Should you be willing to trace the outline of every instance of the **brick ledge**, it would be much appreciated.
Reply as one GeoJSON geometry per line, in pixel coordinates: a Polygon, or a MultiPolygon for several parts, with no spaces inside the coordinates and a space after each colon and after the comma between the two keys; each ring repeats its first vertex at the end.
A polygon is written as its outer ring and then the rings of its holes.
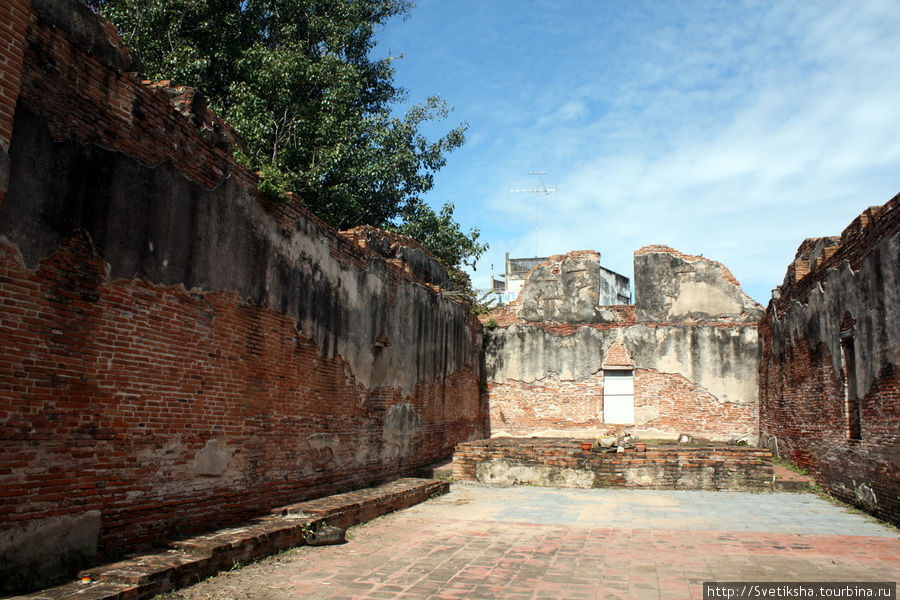
{"type": "Polygon", "coordinates": [[[75,582],[40,591],[30,595],[18,596],[10,600],[139,600],[185,586],[229,568],[237,562],[258,559],[304,543],[303,537],[305,532],[323,522],[344,528],[373,519],[387,513],[416,505],[432,497],[449,492],[449,482],[430,479],[403,478],[380,486],[335,495],[282,507],[243,526],[224,529],[172,543],[169,550],[136,557],[83,571],[78,577],[89,576],[94,582],[90,584],[75,582]]]}

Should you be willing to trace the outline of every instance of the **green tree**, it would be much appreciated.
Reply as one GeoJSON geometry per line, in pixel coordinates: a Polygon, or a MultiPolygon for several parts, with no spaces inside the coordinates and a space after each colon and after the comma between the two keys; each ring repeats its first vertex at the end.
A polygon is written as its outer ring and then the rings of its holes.
{"type": "Polygon", "coordinates": [[[468,266],[474,268],[474,264],[487,248],[487,244],[477,243],[481,233],[477,228],[470,230],[468,234],[462,232],[458,223],[453,219],[454,205],[447,202],[437,214],[424,202],[416,202],[408,205],[404,210],[403,221],[400,225],[392,227],[392,230],[417,240],[444,264],[453,267],[468,266]]]}
{"type": "Polygon", "coordinates": [[[340,230],[363,224],[386,228],[393,226],[415,238],[432,215],[459,245],[458,251],[438,254],[448,267],[458,267],[481,254],[485,247],[477,243],[477,229],[468,238],[452,220],[452,207],[438,217],[421,200],[432,187],[434,174],[445,165],[447,154],[465,142],[465,123],[432,142],[420,133],[424,122],[446,118],[451,108],[437,96],[409,108],[403,116],[392,115],[392,108],[405,98],[405,91],[394,84],[393,57],[372,59],[376,31],[394,17],[404,18],[413,7],[408,0],[89,0],[96,10],[117,25],[132,54],[132,67],[153,79],[171,79],[197,88],[207,97],[210,106],[234,126],[247,145],[237,158],[261,174],[260,189],[274,197],[293,190],[316,215],[340,230]]]}
{"type": "Polygon", "coordinates": [[[472,288],[470,276],[462,270],[465,265],[474,269],[475,262],[488,249],[488,245],[479,243],[480,231],[476,228],[471,229],[468,234],[464,233],[453,217],[455,207],[453,203],[445,203],[438,214],[424,202],[416,201],[407,204],[403,210],[401,224],[390,227],[391,230],[414,239],[447,266],[453,283],[453,289],[459,292],[459,299],[466,303],[477,313],[486,312],[485,298],[479,298],[472,288]]]}

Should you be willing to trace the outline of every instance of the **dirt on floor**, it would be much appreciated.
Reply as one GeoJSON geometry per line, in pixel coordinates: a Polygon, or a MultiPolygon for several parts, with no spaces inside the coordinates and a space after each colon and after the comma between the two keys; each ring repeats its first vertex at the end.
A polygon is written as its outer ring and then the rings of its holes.
{"type": "MultiPolygon", "coordinates": [[[[306,565],[316,563],[316,552],[321,552],[323,548],[307,546],[299,546],[259,560],[247,563],[238,563],[231,569],[187,587],[167,593],[154,596],[152,600],[284,600],[288,591],[283,586],[283,577],[279,576],[280,585],[273,583],[273,574],[283,570],[296,569],[298,562],[306,565]]],[[[347,529],[346,538],[349,541],[359,537],[369,540],[377,540],[381,535],[367,530],[367,525],[380,521],[381,517],[347,529]]],[[[347,548],[344,552],[352,554],[348,544],[327,547],[341,553],[343,548],[347,548]]]]}

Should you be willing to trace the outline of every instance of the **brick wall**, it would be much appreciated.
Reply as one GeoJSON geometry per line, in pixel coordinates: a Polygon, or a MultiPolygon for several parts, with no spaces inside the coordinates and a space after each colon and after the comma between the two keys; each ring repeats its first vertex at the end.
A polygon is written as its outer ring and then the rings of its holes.
{"type": "Polygon", "coordinates": [[[11,0],[0,5],[0,38],[3,42],[0,52],[0,150],[8,151],[12,133],[13,119],[16,101],[19,92],[21,69],[23,59],[24,43],[28,17],[30,12],[28,0],[11,0]]]}
{"type": "Polygon", "coordinates": [[[143,280],[108,280],[103,262],[84,239],[75,240],[41,263],[36,271],[25,270],[14,248],[3,243],[0,282],[4,312],[2,331],[6,346],[0,361],[0,373],[13,387],[0,396],[4,441],[0,451],[5,525],[95,509],[102,511],[101,544],[108,549],[121,548],[244,516],[290,501],[397,477],[418,465],[449,456],[457,440],[479,435],[477,385],[472,371],[460,371],[443,380],[422,380],[411,397],[389,388],[369,390],[354,379],[345,360],[321,356],[315,344],[297,331],[291,319],[270,309],[242,303],[230,292],[187,293],[182,287],[157,286],[143,280]],[[422,422],[406,440],[413,454],[384,435],[391,407],[410,407],[422,422]]]}
{"type": "MultiPolygon", "coordinates": [[[[0,592],[23,586],[32,577],[51,576],[95,553],[107,557],[170,537],[263,513],[272,507],[390,479],[449,456],[458,442],[483,436],[485,412],[479,396],[481,327],[466,308],[439,294],[440,266],[413,242],[367,230],[365,243],[330,229],[295,202],[275,207],[260,201],[251,175],[228,154],[234,136],[183,87],[147,83],[122,69],[128,59],[108,26],[75,0],[35,0],[30,12],[9,154],[9,186],[0,208],[0,527],[0,592]]],[[[4,78],[1,98],[17,93],[4,78]]]]}
{"type": "MultiPolygon", "coordinates": [[[[566,380],[553,373],[538,381],[526,382],[510,380],[502,384],[488,383],[484,395],[490,406],[491,432],[522,436],[545,431],[556,432],[567,431],[578,432],[601,431],[606,429],[603,419],[603,372],[582,379],[566,380]]],[[[635,369],[634,374],[634,404],[639,428],[645,437],[670,437],[674,434],[684,433],[695,437],[731,439],[738,431],[751,432],[758,430],[758,414],[754,404],[721,401],[702,387],[677,374],[662,373],[653,369],[635,369]]]]}
{"type": "Polygon", "coordinates": [[[897,372],[900,359],[900,316],[897,300],[900,288],[900,195],[880,207],[869,208],[846,228],[841,236],[804,240],[788,270],[783,285],[778,288],[759,327],[763,358],[760,367],[760,429],[763,440],[783,457],[808,470],[826,490],[881,517],[900,523],[900,379],[897,372]],[[850,423],[856,411],[860,417],[858,430],[850,423]]]}
{"type": "MultiPolygon", "coordinates": [[[[206,116],[204,109],[199,116],[188,110],[189,118],[181,114],[179,95],[186,89],[166,82],[150,82],[109,63],[127,64],[127,57],[107,41],[108,57],[92,52],[110,33],[98,18],[89,23],[97,28],[90,39],[75,38],[60,25],[62,21],[53,19],[53,14],[32,12],[26,37],[25,58],[19,100],[46,121],[51,134],[56,140],[74,140],[120,151],[145,165],[156,165],[164,161],[170,162],[181,174],[207,188],[212,188],[228,177],[239,178],[249,185],[254,177],[239,165],[212,135],[198,135],[198,130],[206,116]]],[[[77,15],[78,0],[44,0],[53,3],[68,17],[70,8],[77,15]]]]}
{"type": "Polygon", "coordinates": [[[15,106],[19,91],[27,25],[29,14],[29,0],[10,0],[0,5],[0,206],[2,206],[4,197],[8,187],[9,171],[9,147],[12,134],[15,106]]]}
{"type": "Polygon", "coordinates": [[[616,487],[670,489],[749,490],[771,490],[773,483],[772,453],[767,449],[727,446],[649,446],[646,451],[607,452],[583,451],[576,439],[525,439],[497,438],[460,444],[454,454],[453,479],[490,483],[525,484],[586,488],[601,487],[616,487]]]}
{"type": "Polygon", "coordinates": [[[487,384],[484,396],[490,407],[490,426],[492,434],[529,435],[543,431],[584,430],[596,428],[602,420],[602,374],[579,380],[560,379],[558,375],[552,373],[534,383],[511,380],[503,383],[491,382],[487,384]]]}
{"type": "Polygon", "coordinates": [[[680,432],[699,438],[728,440],[741,437],[740,431],[751,435],[758,430],[758,413],[756,403],[722,401],[701,386],[678,374],[664,373],[654,369],[636,369],[635,374],[635,410],[642,420],[642,428],[665,432],[680,432]]]}

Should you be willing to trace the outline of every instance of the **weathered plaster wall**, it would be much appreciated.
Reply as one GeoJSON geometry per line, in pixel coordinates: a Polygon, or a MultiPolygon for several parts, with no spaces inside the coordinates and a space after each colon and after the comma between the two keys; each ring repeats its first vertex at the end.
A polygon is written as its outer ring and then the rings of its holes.
{"type": "Polygon", "coordinates": [[[266,206],[258,199],[251,176],[230,158],[228,128],[193,100],[183,107],[184,90],[141,81],[120,68],[127,60],[110,28],[73,0],[35,1],[20,39],[23,55],[0,221],[0,526],[0,592],[59,571],[93,554],[125,551],[170,536],[244,518],[282,504],[408,474],[418,466],[450,456],[457,442],[483,436],[485,415],[479,395],[481,327],[467,309],[438,293],[448,274],[413,241],[369,229],[336,233],[296,205],[266,206]]]}
{"type": "Polygon", "coordinates": [[[518,317],[526,321],[552,321],[566,323],[585,323],[611,320],[611,313],[602,309],[600,305],[622,304],[616,298],[631,297],[628,279],[601,267],[599,263],[600,254],[593,251],[581,251],[552,257],[547,261],[534,267],[527,276],[521,295],[518,317]]]}
{"type": "Polygon", "coordinates": [[[821,485],[838,496],[900,524],[900,362],[900,223],[900,195],[883,206],[870,208],[848,226],[841,236],[806,240],[800,247],[761,324],[760,425],[762,439],[782,456],[809,470],[821,485]],[[859,438],[851,433],[850,418],[852,410],[848,395],[858,399],[860,420],[859,438]],[[842,344],[852,344],[852,362],[842,350],[842,344]]]}
{"type": "Polygon", "coordinates": [[[725,266],[718,262],[683,254],[665,246],[647,246],[635,253],[634,271],[636,292],[636,316],[639,323],[699,322],[757,323],[762,315],[762,307],[742,292],[739,283],[725,266]]]}
{"type": "Polygon", "coordinates": [[[731,274],[721,264],[653,245],[635,252],[636,305],[629,312],[619,307],[597,306],[593,273],[600,255],[592,252],[577,252],[534,268],[518,301],[487,316],[499,325],[488,332],[485,348],[485,372],[493,433],[575,435],[603,429],[603,395],[604,367],[629,368],[634,371],[635,399],[635,430],[648,437],[671,437],[683,433],[714,439],[756,438],[757,382],[758,357],[756,323],[762,309],[742,292],[731,274]],[[624,363],[612,350],[624,352],[624,363]]]}
{"type": "Polygon", "coordinates": [[[486,374],[489,381],[513,380],[531,383],[552,373],[564,380],[580,380],[588,378],[602,370],[609,349],[615,341],[621,342],[633,359],[635,367],[679,375],[698,384],[723,401],[741,403],[754,402],[756,394],[756,355],[757,337],[755,327],[749,326],[726,327],[686,325],[653,326],[635,324],[609,329],[580,328],[571,335],[559,335],[539,327],[519,324],[504,329],[501,337],[495,329],[486,348],[486,374]]]}

